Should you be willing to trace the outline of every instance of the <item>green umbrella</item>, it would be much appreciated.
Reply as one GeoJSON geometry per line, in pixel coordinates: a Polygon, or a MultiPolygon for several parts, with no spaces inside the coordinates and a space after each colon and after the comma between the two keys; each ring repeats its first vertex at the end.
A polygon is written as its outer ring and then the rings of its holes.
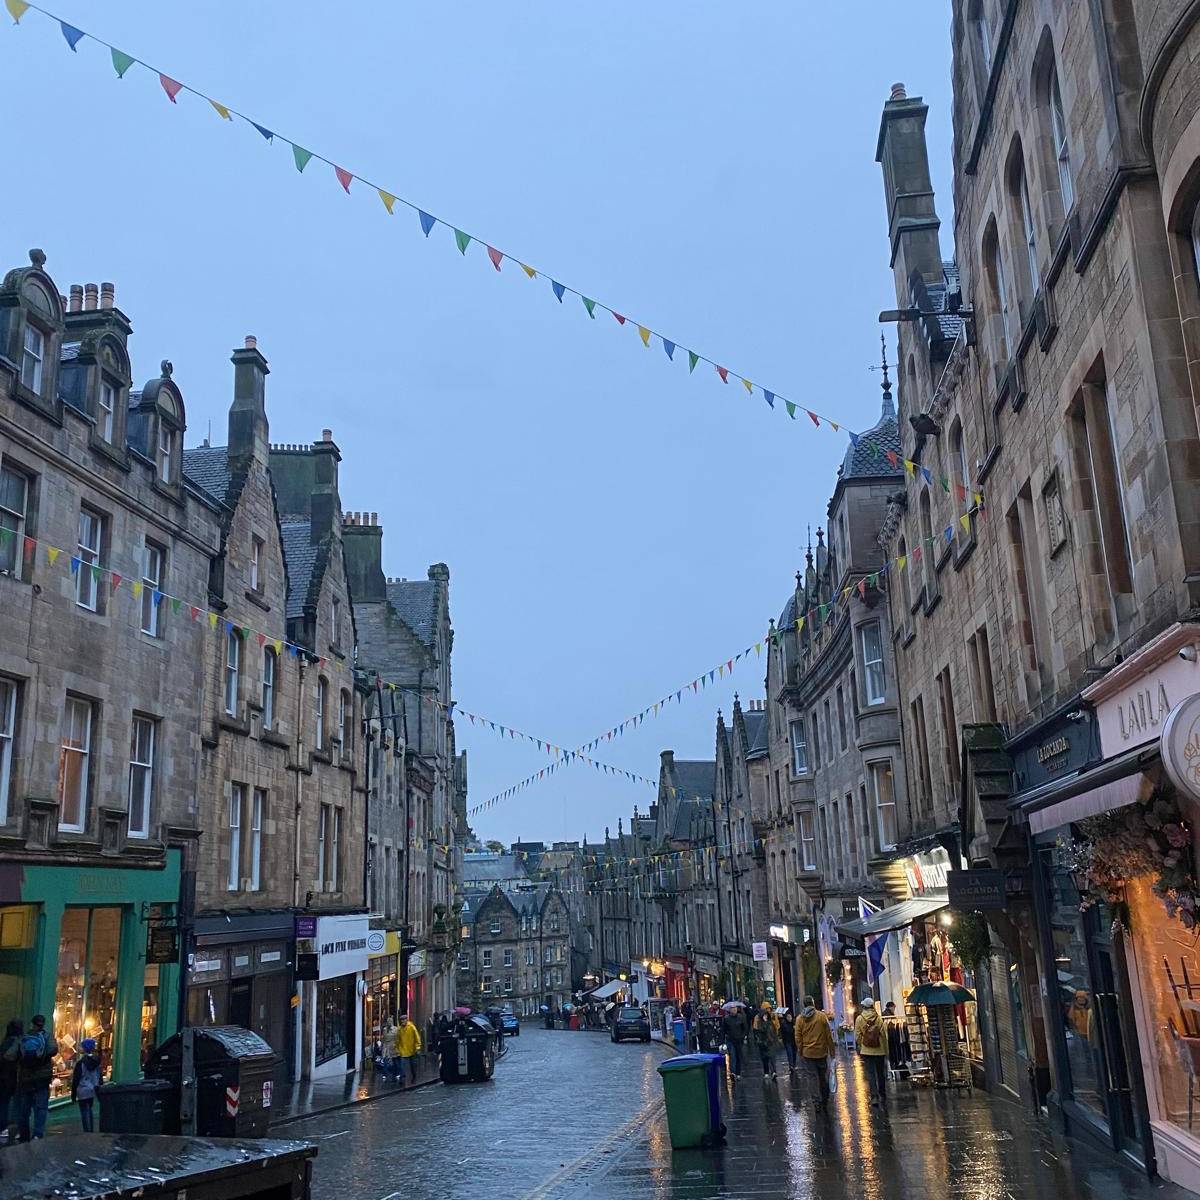
{"type": "Polygon", "coordinates": [[[949,1006],[975,1001],[975,996],[967,989],[959,985],[939,982],[921,984],[914,988],[905,1001],[906,1006],[949,1006]]]}

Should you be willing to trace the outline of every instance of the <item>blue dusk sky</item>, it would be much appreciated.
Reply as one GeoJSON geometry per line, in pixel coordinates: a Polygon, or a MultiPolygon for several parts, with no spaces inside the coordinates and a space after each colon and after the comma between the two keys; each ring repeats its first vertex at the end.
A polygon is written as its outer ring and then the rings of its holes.
{"type": "MultiPolygon", "coordinates": [[[[202,4],[52,0],[52,12],[630,317],[623,327],[507,263],[497,275],[479,244],[460,255],[447,228],[423,238],[415,213],[398,205],[394,216],[361,184],[345,195],[328,167],[314,160],[299,176],[290,149],[184,93],[172,105],[153,74],[135,66],[118,82],[107,49],[85,38],[72,54],[56,24],[32,9],[16,28],[0,10],[7,180],[0,206],[0,270],[41,246],[58,284],[111,280],[133,325],[134,377],[149,380],[169,357],[188,406],[188,444],[223,443],[232,388],[231,350],[252,332],[269,361],[268,410],[274,442],[314,440],[327,425],[341,448],[343,507],[380,513],[388,575],[423,578],[430,562],[451,567],[455,697],[463,707],[560,744],[575,747],[754,642],[785,604],[810,526],[821,525],[846,438],[784,415],[701,364],[690,378],[685,355],[641,346],[634,321],[654,328],[771,390],[860,429],[879,415],[879,310],[895,305],[880,174],[874,155],[881,107],[896,79],[930,103],[929,140],[947,255],[950,251],[949,5],[549,3],[347,4],[209,0],[202,4]]],[[[651,789],[572,766],[472,819],[481,838],[593,837],[654,798],[651,789]]],[[[750,657],[732,675],[604,748],[598,758],[654,778],[663,747],[689,758],[712,757],[716,708],[763,695],[764,663],[750,657]]],[[[544,766],[544,754],[458,719],[459,745],[468,751],[472,805],[544,766]]]]}

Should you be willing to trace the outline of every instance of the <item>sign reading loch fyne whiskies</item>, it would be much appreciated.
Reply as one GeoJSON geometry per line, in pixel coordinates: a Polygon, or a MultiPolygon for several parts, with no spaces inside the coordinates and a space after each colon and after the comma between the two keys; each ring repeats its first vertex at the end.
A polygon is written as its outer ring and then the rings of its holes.
{"type": "Polygon", "coordinates": [[[1006,906],[1006,884],[1004,872],[996,869],[985,868],[966,870],[953,870],[948,873],[948,895],[950,907],[964,911],[981,910],[1003,910],[1006,906]]]}

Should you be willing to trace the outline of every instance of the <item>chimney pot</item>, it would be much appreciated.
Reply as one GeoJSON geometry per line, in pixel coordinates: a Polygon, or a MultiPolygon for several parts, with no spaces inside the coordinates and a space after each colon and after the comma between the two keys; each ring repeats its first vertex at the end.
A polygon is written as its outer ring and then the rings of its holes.
{"type": "Polygon", "coordinates": [[[98,304],[98,286],[94,283],[88,283],[84,285],[84,311],[96,311],[98,304]]]}
{"type": "Polygon", "coordinates": [[[246,335],[244,339],[244,348],[249,350],[257,348],[257,338],[253,335],[246,335]]]}
{"type": "Polygon", "coordinates": [[[374,526],[378,525],[378,513],[373,511],[370,515],[370,524],[374,526]]]}
{"type": "Polygon", "coordinates": [[[906,86],[901,82],[897,82],[892,85],[889,99],[893,101],[902,100],[907,98],[906,86]]]}
{"type": "Polygon", "coordinates": [[[115,301],[115,285],[111,282],[102,282],[100,286],[100,307],[105,310],[110,310],[114,307],[115,301]]]}
{"type": "Polygon", "coordinates": [[[82,311],[83,303],[83,290],[82,285],[76,284],[70,285],[69,312],[76,313],[82,311]]]}
{"type": "Polygon", "coordinates": [[[331,429],[326,428],[322,430],[322,442],[332,442],[333,437],[331,429]]]}

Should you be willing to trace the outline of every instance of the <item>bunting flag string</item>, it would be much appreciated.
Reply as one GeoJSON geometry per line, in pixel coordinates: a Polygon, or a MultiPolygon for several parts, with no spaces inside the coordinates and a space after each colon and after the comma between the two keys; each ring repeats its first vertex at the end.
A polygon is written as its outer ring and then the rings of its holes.
{"type": "MultiPolygon", "coordinates": [[[[390,216],[398,203],[414,213],[426,238],[440,225],[452,234],[455,246],[464,258],[473,241],[484,247],[491,264],[500,273],[504,258],[520,266],[528,279],[544,278],[549,282],[552,294],[561,305],[567,293],[579,299],[591,319],[599,309],[610,314],[620,326],[632,325],[644,347],[649,348],[653,339],[662,346],[667,361],[673,363],[677,347],[687,351],[689,375],[700,362],[712,367],[719,380],[726,385],[732,378],[740,381],[748,396],[757,388],[770,410],[775,411],[775,400],[782,400],[788,419],[795,420],[798,412],[804,412],[815,427],[827,426],[834,434],[848,427],[844,419],[835,419],[752,382],[749,376],[735,372],[712,357],[688,348],[676,338],[670,338],[645,322],[637,321],[518,257],[438,216],[426,212],[417,203],[342,166],[338,162],[281,135],[263,123],[207,94],[203,90],[173,77],[88,31],[81,30],[31,0],[5,0],[6,8],[17,26],[30,10],[58,24],[69,49],[76,54],[85,38],[109,50],[116,76],[122,80],[133,66],[140,66],[155,76],[170,102],[177,105],[180,94],[193,96],[209,105],[223,121],[238,120],[253,128],[269,146],[278,141],[288,146],[299,174],[314,160],[331,169],[338,184],[349,195],[355,182],[374,193],[390,216]]],[[[878,457],[895,455],[869,437],[849,433],[852,445],[865,445],[878,457]]],[[[964,491],[981,492],[981,488],[964,479],[955,483],[964,491]]],[[[911,473],[914,464],[904,463],[911,473]]]]}

